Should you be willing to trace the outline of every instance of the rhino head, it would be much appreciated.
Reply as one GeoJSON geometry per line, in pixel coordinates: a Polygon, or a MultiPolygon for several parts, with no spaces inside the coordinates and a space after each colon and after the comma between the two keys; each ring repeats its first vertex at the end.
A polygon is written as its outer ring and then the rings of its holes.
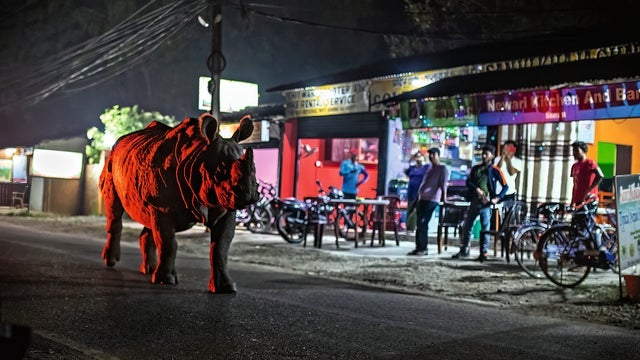
{"type": "Polygon", "coordinates": [[[199,119],[199,129],[206,142],[205,146],[202,152],[202,160],[199,165],[199,171],[202,181],[199,189],[193,189],[202,204],[208,207],[219,206],[228,210],[235,210],[243,208],[259,200],[258,186],[252,148],[248,148],[244,153],[238,143],[248,138],[253,130],[252,121],[247,117],[242,118],[239,126],[231,138],[227,139],[221,137],[219,133],[219,122],[209,114],[205,113],[199,119]]]}

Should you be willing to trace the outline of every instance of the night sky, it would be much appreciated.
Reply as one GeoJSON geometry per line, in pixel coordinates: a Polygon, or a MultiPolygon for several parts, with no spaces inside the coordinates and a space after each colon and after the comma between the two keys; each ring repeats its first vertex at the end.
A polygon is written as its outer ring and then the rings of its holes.
{"type": "MultiPolygon", "coordinates": [[[[0,147],[37,145],[42,140],[81,136],[92,126],[102,127],[98,116],[114,105],[128,106],[138,105],[143,109],[181,118],[200,115],[197,105],[198,76],[211,75],[205,64],[211,49],[211,32],[198,23],[196,14],[208,17],[207,0],[117,0],[5,0],[0,8],[0,147]]],[[[414,33],[400,0],[224,0],[223,4],[222,45],[227,65],[221,76],[226,79],[259,83],[260,104],[282,102],[281,94],[264,92],[270,87],[308,79],[391,58],[390,50],[382,33],[414,33]]],[[[537,0],[513,2],[470,2],[451,0],[442,2],[432,1],[444,15],[434,19],[433,49],[457,47],[504,39],[560,31],[575,32],[586,26],[612,34],[631,31],[637,33],[632,0],[592,4],[577,0],[537,0]],[[466,9],[457,5],[469,4],[466,9]]]]}
{"type": "MultiPolygon", "coordinates": [[[[0,70],[0,148],[10,146],[33,146],[42,140],[84,135],[89,127],[100,126],[99,115],[114,105],[128,106],[137,104],[146,111],[156,111],[179,118],[200,115],[197,106],[197,78],[211,74],[205,64],[211,48],[211,32],[192,18],[167,42],[136,65],[119,64],[111,66],[107,72],[112,79],[99,81],[105,76],[97,76],[96,85],[91,77],[75,86],[63,86],[37,102],[23,100],[43,87],[56,81],[47,82],[46,78],[51,75],[64,80],[65,68],[57,68],[40,75],[33,86],[19,79],[35,74],[37,69],[50,67],[52,52],[65,50],[92,37],[87,34],[74,34],[63,26],[69,19],[68,11],[40,18],[34,15],[44,11],[46,1],[30,1],[36,5],[28,6],[22,1],[9,1],[8,7],[0,13],[1,39],[10,46],[0,46],[0,70]],[[62,49],[49,50],[52,44],[65,37],[71,38],[62,49]],[[25,43],[33,54],[16,61],[16,51],[23,53],[25,43]],[[7,87],[7,77],[12,77],[13,83],[7,87]],[[19,45],[12,40],[22,35],[19,45]],[[46,48],[47,54],[37,54],[46,48]],[[110,74],[123,71],[119,76],[110,74]]],[[[231,4],[223,7],[223,53],[228,63],[222,74],[225,79],[259,83],[260,103],[282,103],[281,94],[264,92],[269,87],[313,77],[388,58],[382,35],[346,30],[338,27],[386,28],[382,24],[395,24],[402,15],[402,6],[387,6],[394,1],[372,0],[359,0],[362,5],[370,4],[369,10],[357,14],[342,1],[305,1],[301,8],[299,1],[272,0],[252,3],[256,11],[243,16],[241,9],[231,4]],[[286,19],[303,19],[307,24],[292,23],[286,19]],[[315,22],[330,26],[314,26],[315,22]]],[[[77,58],[98,56],[78,51],[77,58]]],[[[92,1],[70,1],[82,5],[92,1]]],[[[210,15],[206,10],[200,13],[206,18],[210,15]]],[[[68,66],[73,57],[62,62],[68,66]]],[[[99,12],[97,19],[107,15],[99,12]]]]}

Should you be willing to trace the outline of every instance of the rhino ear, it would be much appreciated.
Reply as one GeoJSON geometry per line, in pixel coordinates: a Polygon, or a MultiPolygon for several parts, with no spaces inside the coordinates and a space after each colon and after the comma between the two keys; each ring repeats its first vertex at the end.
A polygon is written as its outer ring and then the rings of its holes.
{"type": "Polygon", "coordinates": [[[199,125],[202,136],[206,138],[209,144],[215,138],[218,133],[219,129],[219,123],[210,113],[205,113],[200,116],[199,121],[199,125]]]}
{"type": "Polygon", "coordinates": [[[253,130],[253,122],[251,121],[249,115],[245,116],[240,120],[240,124],[238,128],[234,133],[232,137],[236,142],[239,142],[248,138],[252,134],[253,130]]]}

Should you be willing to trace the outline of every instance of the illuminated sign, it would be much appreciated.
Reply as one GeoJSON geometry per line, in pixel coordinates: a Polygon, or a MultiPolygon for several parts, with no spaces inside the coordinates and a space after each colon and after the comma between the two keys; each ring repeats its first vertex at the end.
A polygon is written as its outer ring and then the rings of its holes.
{"type": "MultiPolygon", "coordinates": [[[[454,68],[419,72],[382,79],[377,79],[372,81],[370,92],[370,100],[371,104],[423,87],[448,77],[471,74],[470,66],[461,66],[454,68]]],[[[371,106],[371,111],[383,111],[388,108],[383,103],[371,106]]]]}
{"type": "MultiPolygon", "coordinates": [[[[268,142],[270,139],[270,122],[267,120],[263,120],[259,121],[253,121],[253,129],[252,133],[250,137],[244,140],[239,142],[239,144],[246,144],[264,142],[268,142]]],[[[220,136],[224,138],[230,138],[240,125],[235,123],[233,124],[220,124],[220,136]]]]}
{"type": "Polygon", "coordinates": [[[621,175],[615,176],[616,206],[616,214],[618,221],[617,234],[619,242],[619,254],[620,269],[623,270],[627,268],[640,263],[640,175],[637,174],[633,175],[621,175]]]}
{"type": "Polygon", "coordinates": [[[368,93],[369,95],[370,80],[362,81],[310,88],[302,90],[295,90],[283,92],[285,100],[285,112],[287,117],[324,116],[349,113],[365,112],[369,111],[368,93]]]}
{"type": "Polygon", "coordinates": [[[433,127],[464,126],[470,126],[477,125],[478,120],[476,106],[474,97],[456,97],[436,100],[418,101],[414,101],[404,102],[400,104],[400,115],[403,125],[403,129],[433,127]]]}
{"type": "MultiPolygon", "coordinates": [[[[241,110],[250,107],[258,106],[259,93],[257,84],[252,83],[220,79],[220,112],[232,112],[241,110]]],[[[209,88],[210,77],[199,77],[199,90],[198,109],[208,111],[211,109],[211,94],[209,88]]]]}
{"type": "Polygon", "coordinates": [[[34,149],[32,163],[32,175],[36,176],[52,178],[77,179],[81,177],[84,157],[82,153],[39,149],[34,149]]]}
{"type": "Polygon", "coordinates": [[[640,117],[640,94],[637,81],[621,83],[552,90],[540,90],[525,92],[513,92],[478,96],[477,100],[478,108],[478,123],[483,126],[570,121],[640,117]]]}

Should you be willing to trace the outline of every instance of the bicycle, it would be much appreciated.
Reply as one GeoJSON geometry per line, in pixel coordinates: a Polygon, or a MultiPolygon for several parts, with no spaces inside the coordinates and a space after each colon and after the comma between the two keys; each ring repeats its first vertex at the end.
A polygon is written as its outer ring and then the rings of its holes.
{"type": "Polygon", "coordinates": [[[609,217],[612,224],[600,224],[596,222],[594,217],[597,206],[596,202],[589,200],[579,205],[574,208],[570,225],[560,225],[549,228],[542,236],[534,255],[538,261],[543,272],[550,281],[562,287],[569,288],[576,287],[587,278],[592,268],[609,269],[616,273],[620,272],[617,250],[617,235],[615,226],[616,222],[614,215],[609,217]]]}
{"type": "Polygon", "coordinates": [[[533,255],[537,247],[539,241],[543,233],[551,227],[561,224],[565,215],[567,210],[564,204],[556,203],[543,203],[538,206],[536,210],[536,217],[532,218],[526,218],[517,228],[514,232],[510,250],[519,266],[525,273],[534,278],[542,278],[544,275],[539,267],[538,262],[533,255]]]}
{"type": "Polygon", "coordinates": [[[357,206],[353,205],[347,205],[338,209],[335,222],[337,225],[337,231],[338,235],[346,240],[351,240],[355,239],[355,221],[358,221],[358,227],[360,230],[360,237],[363,238],[365,237],[365,225],[362,219],[364,214],[363,211],[358,211],[357,206]],[[353,233],[352,237],[349,233],[353,233]]]}

